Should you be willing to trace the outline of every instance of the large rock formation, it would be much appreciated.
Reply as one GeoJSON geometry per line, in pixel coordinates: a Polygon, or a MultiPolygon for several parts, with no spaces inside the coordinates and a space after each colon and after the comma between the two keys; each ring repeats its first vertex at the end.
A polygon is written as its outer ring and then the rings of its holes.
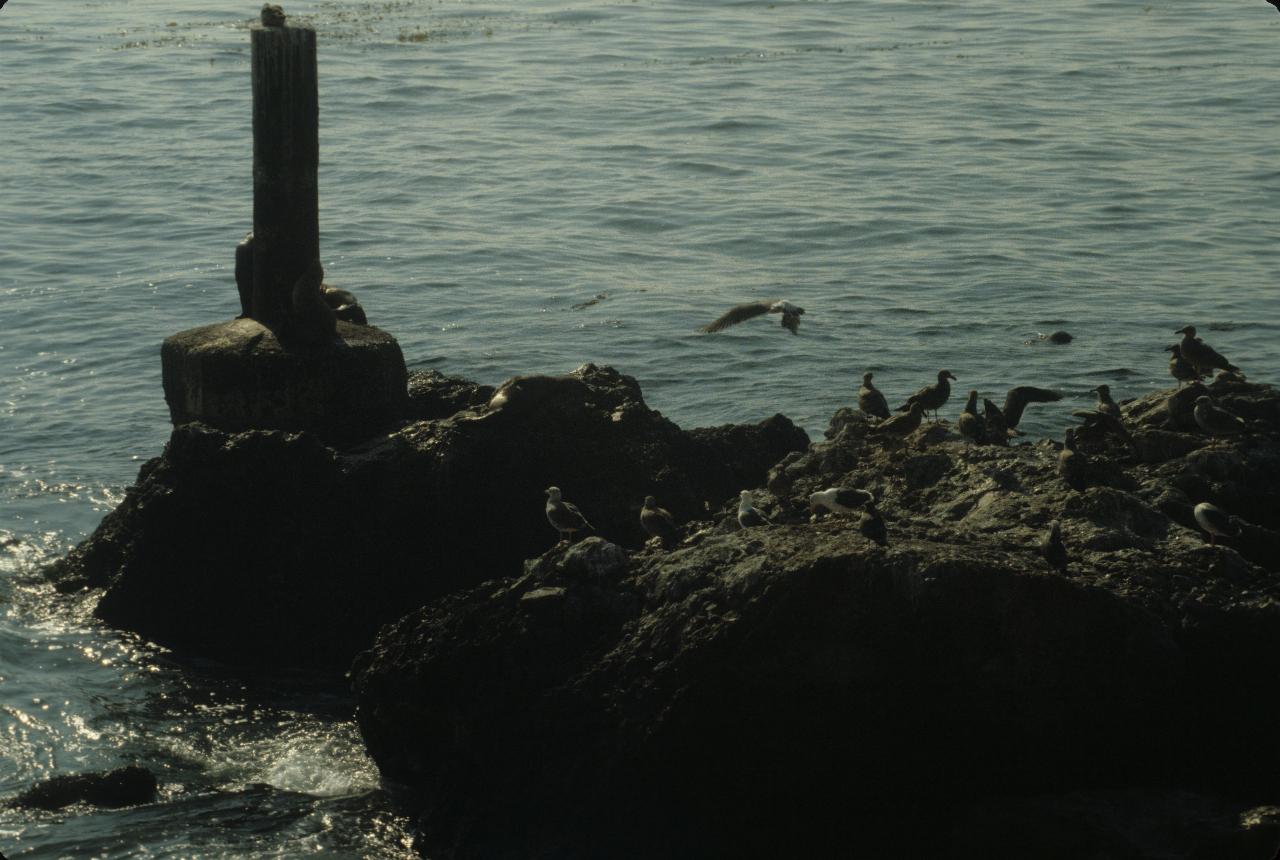
{"type": "Polygon", "coordinates": [[[1270,388],[1226,382],[1209,391],[1255,422],[1245,439],[1215,440],[1187,427],[1165,391],[1125,407],[1134,443],[1083,432],[1078,447],[1091,461],[1084,490],[1070,490],[1056,473],[1058,444],[974,447],[942,425],[926,426],[903,442],[875,437],[861,414],[844,409],[833,418],[827,440],[780,462],[754,500],[777,524],[740,530],[731,500],[693,524],[680,547],[629,552],[599,537],[544,553],[507,581],[451,594],[387,627],[353,670],[359,722],[370,751],[419,816],[424,850],[432,857],[732,856],[737,855],[1271,857],[1280,841],[1274,810],[1244,814],[1250,803],[1276,799],[1280,751],[1273,716],[1280,704],[1280,556],[1277,552],[1280,400],[1270,388]],[[870,543],[850,518],[810,519],[806,495],[831,484],[871,489],[888,528],[889,548],[870,543]],[[1189,518],[1193,504],[1207,499],[1250,520],[1238,539],[1211,549],[1189,518]],[[1046,834],[1076,832],[1078,854],[1026,853],[1028,832],[1001,823],[1033,812],[1046,834]],[[1100,815],[1101,788],[1185,784],[1234,794],[1231,802],[1171,791],[1126,793],[1123,813],[1100,815]],[[1069,560],[1064,574],[1051,567],[1036,549],[1052,520],[1060,520],[1069,560]],[[1193,807],[1204,812],[1175,833],[1144,830],[1137,819],[1172,821],[1193,807]]]}
{"type": "MultiPolygon", "coordinates": [[[[566,377],[525,377],[505,387],[501,403],[409,423],[352,447],[334,448],[310,433],[267,431],[226,432],[196,422],[177,426],[162,456],[147,463],[121,505],[50,574],[62,589],[105,588],[96,613],[109,622],[189,652],[253,665],[309,665],[343,670],[379,629],[433,597],[519,571],[522,559],[539,554],[558,539],[543,514],[544,488],[555,483],[586,512],[601,534],[628,546],[643,543],[638,507],[650,492],[684,518],[763,479],[771,464],[808,444],[805,434],[780,415],[753,426],[684,431],[644,404],[636,380],[589,364],[566,377]]],[[[479,399],[456,380],[418,375],[411,407],[420,414],[444,414],[450,401],[479,399]]]]}

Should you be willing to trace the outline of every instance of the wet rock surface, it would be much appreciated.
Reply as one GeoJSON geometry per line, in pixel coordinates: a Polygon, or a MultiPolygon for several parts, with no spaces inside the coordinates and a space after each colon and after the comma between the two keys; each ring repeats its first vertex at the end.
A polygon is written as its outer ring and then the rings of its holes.
{"type": "Polygon", "coordinates": [[[335,448],[311,434],[276,431],[225,432],[196,422],[176,426],[163,455],[142,466],[137,483],[93,535],[48,571],[60,589],[103,588],[97,616],[189,653],[257,666],[302,665],[342,671],[380,628],[434,597],[519,570],[523,559],[539,554],[557,540],[543,513],[545,487],[557,483],[582,509],[601,533],[628,547],[644,544],[637,512],[646,494],[656,494],[676,515],[687,519],[706,504],[763,481],[770,465],[808,443],[806,435],[780,415],[756,425],[684,431],[645,404],[634,378],[588,364],[566,377],[555,378],[517,408],[489,407],[483,388],[454,380],[417,378],[415,408],[434,420],[403,420],[389,431],[351,447],[335,448]]]}
{"type": "Polygon", "coordinates": [[[1077,447],[1091,461],[1082,489],[1070,489],[1057,473],[1059,442],[977,447],[943,423],[927,423],[903,440],[885,438],[855,409],[836,412],[824,441],[779,459],[752,496],[775,525],[739,529],[731,494],[703,512],[658,495],[687,529],[674,551],[595,538],[538,555],[516,576],[443,597],[384,629],[353,669],[360,725],[371,753],[419,817],[424,851],[432,857],[753,856],[782,852],[893,851],[882,856],[1272,857],[1275,817],[1246,812],[1276,799],[1280,751],[1272,717],[1280,703],[1280,557],[1273,542],[1280,523],[1280,399],[1270,387],[1231,382],[1205,386],[1218,402],[1252,423],[1244,437],[1216,440],[1186,424],[1178,408],[1183,392],[1160,392],[1123,405],[1133,444],[1108,434],[1081,432],[1077,447]],[[811,515],[806,496],[831,485],[871,490],[887,529],[887,548],[868,541],[855,516],[811,515]],[[1190,513],[1204,500],[1248,521],[1240,538],[1211,548],[1190,513]],[[1027,854],[1023,837],[1075,829],[1086,854],[1027,854]],[[1068,557],[1065,572],[1054,569],[1037,548],[1056,519],[1068,557]],[[1183,802],[1202,811],[1155,840],[1143,820],[1175,820],[1183,802]],[[1109,819],[1093,792],[1134,786],[1109,819]],[[1041,824],[1011,829],[999,824],[1006,814],[1041,824]],[[978,799],[1014,796],[1025,810],[978,799]],[[1181,786],[1196,786],[1209,800],[1192,802],[1181,786]]]}

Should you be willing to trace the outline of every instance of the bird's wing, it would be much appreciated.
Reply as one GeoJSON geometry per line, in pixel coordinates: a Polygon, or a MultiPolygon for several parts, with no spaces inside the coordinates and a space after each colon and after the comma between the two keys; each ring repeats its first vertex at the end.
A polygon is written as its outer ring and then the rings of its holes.
{"type": "Polygon", "coordinates": [[[732,308],[710,324],[704,326],[700,329],[705,332],[716,332],[749,319],[768,313],[773,303],[769,301],[742,304],[732,308]]]}
{"type": "Polygon", "coordinates": [[[798,327],[800,323],[800,319],[799,315],[793,314],[789,314],[783,313],[781,321],[781,325],[788,330],[794,335],[798,335],[798,327]]]}
{"type": "Polygon", "coordinates": [[[865,490],[839,488],[834,498],[838,504],[848,508],[858,507],[870,502],[873,502],[874,498],[871,493],[865,490]]]}
{"type": "Polygon", "coordinates": [[[1033,402],[1055,402],[1062,399],[1062,393],[1032,386],[1018,386],[1008,390],[1004,403],[1003,411],[1007,422],[1010,427],[1016,427],[1027,405],[1033,402]]]}
{"type": "Polygon", "coordinates": [[[586,525],[591,528],[594,528],[581,512],[574,504],[567,502],[562,502],[563,507],[572,515],[578,518],[586,525]]]}

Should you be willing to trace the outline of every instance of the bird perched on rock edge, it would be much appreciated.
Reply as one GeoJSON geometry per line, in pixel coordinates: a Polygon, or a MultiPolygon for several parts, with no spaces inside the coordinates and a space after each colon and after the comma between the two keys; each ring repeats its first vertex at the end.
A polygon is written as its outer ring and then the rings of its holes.
{"type": "Polygon", "coordinates": [[[890,412],[884,395],[872,383],[873,374],[867,371],[863,376],[861,386],[859,390],[859,409],[866,414],[881,419],[886,419],[890,417],[890,412]]]}
{"type": "Polygon", "coordinates": [[[678,540],[678,531],[674,518],[669,511],[658,506],[654,496],[648,495],[645,499],[640,514],[641,525],[650,536],[659,538],[664,546],[668,548],[678,540]]]}
{"type": "Polygon", "coordinates": [[[1201,502],[1195,506],[1193,513],[1197,522],[1205,532],[1209,535],[1211,546],[1216,546],[1216,540],[1217,536],[1238,537],[1242,530],[1238,520],[1211,503],[1207,502],[1201,502]]]}
{"type": "Polygon", "coordinates": [[[1247,428],[1246,422],[1240,417],[1217,405],[1209,395],[1201,395],[1196,399],[1193,414],[1195,421],[1210,436],[1237,435],[1245,432],[1247,428]]]}
{"type": "Polygon", "coordinates": [[[913,403],[920,402],[926,411],[933,411],[935,422],[937,418],[937,410],[945,404],[950,394],[949,380],[958,379],[946,369],[938,371],[936,383],[924,386],[908,398],[906,402],[896,410],[900,412],[907,411],[913,403]]]}
{"type": "Polygon", "coordinates": [[[754,507],[752,498],[749,490],[741,490],[737,519],[741,528],[748,528],[756,526],[772,524],[770,519],[754,507]]]}
{"type": "Polygon", "coordinates": [[[1054,519],[1050,524],[1050,530],[1041,541],[1038,548],[1040,553],[1046,560],[1050,566],[1061,572],[1066,572],[1068,564],[1068,555],[1062,539],[1060,522],[1054,519]]]}
{"type": "Polygon", "coordinates": [[[833,513],[850,515],[856,513],[858,509],[874,503],[874,496],[871,492],[860,489],[852,489],[840,487],[833,487],[822,491],[813,493],[808,497],[811,511],[816,513],[819,508],[825,509],[833,513]]]}
{"type": "Polygon", "coordinates": [[[545,508],[546,516],[549,522],[560,534],[562,540],[567,538],[572,543],[574,531],[594,528],[574,504],[562,500],[561,489],[552,485],[545,490],[548,498],[545,508]]]}

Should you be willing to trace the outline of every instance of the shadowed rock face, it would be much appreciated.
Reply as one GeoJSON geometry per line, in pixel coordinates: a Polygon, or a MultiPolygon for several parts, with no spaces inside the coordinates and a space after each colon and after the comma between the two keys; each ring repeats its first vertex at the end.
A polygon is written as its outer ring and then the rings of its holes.
{"type": "MultiPolygon", "coordinates": [[[[1278,839],[1273,815],[1256,828],[1231,817],[1248,806],[1205,801],[1204,823],[1154,837],[1137,822],[1096,819],[1098,801],[1065,792],[1178,783],[1212,786],[1270,803],[1280,756],[1273,719],[1280,703],[1280,554],[1268,550],[1280,509],[1266,504],[1280,478],[1275,392],[1261,385],[1235,391],[1256,424],[1248,440],[1215,441],[1176,426],[1160,393],[1124,406],[1137,449],[1105,435],[1080,441],[1100,470],[1084,491],[1068,489],[1056,474],[1057,444],[974,448],[942,424],[886,444],[852,409],[836,413],[826,440],[779,462],[752,498],[777,525],[739,530],[731,495],[674,550],[620,554],[596,537],[526,563],[523,575],[448,596],[388,627],[353,667],[359,723],[370,751],[390,780],[410,786],[428,857],[750,856],[872,851],[868,856],[1025,856],[1025,830],[1003,828],[1001,796],[1043,794],[1034,811],[1045,833],[1076,831],[1088,845],[1128,844],[1124,856],[1268,856],[1217,852],[1222,845],[1269,846],[1278,839]],[[810,522],[807,495],[830,485],[871,489],[888,528],[889,548],[876,547],[843,517],[810,522]],[[1208,497],[1225,509],[1256,515],[1236,545],[1212,549],[1179,513],[1208,497]],[[1064,576],[1039,556],[1038,545],[1051,520],[1059,520],[1069,560],[1064,576]]],[[[1176,819],[1183,800],[1136,792],[1123,815],[1176,819]]]]}
{"type": "MultiPolygon", "coordinates": [[[[758,425],[685,432],[645,405],[635,380],[590,364],[548,388],[526,408],[471,411],[410,423],[352,448],[334,449],[310,434],[273,431],[222,432],[198,423],[176,427],[163,456],[147,463],[123,503],[104,520],[99,529],[50,572],[61,588],[104,587],[96,614],[109,622],[189,652],[258,665],[288,664],[343,669],[380,627],[438,595],[520,570],[521,561],[544,550],[558,539],[543,515],[546,486],[561,485],[602,533],[628,546],[644,543],[637,511],[646,494],[656,493],[678,518],[689,518],[707,503],[763,481],[769,465],[808,444],[805,434],[780,415],[758,425]]],[[[420,384],[417,404],[431,399],[420,384]]]]}

